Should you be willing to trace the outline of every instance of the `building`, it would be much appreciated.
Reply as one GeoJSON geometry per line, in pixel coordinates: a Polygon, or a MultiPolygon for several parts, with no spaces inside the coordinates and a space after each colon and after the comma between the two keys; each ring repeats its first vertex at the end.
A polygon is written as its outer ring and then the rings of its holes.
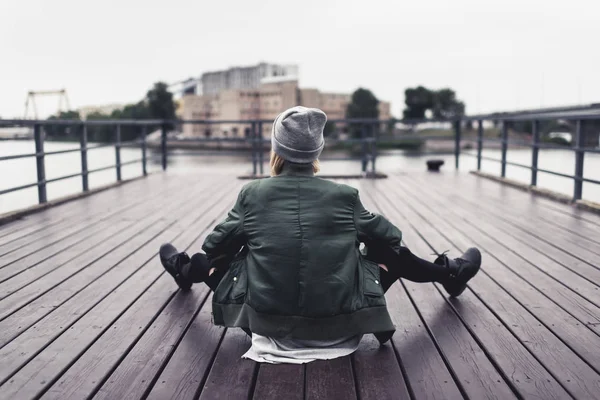
{"type": "MultiPolygon", "coordinates": [[[[329,93],[310,88],[304,89],[299,87],[297,79],[289,79],[285,76],[263,78],[257,88],[233,89],[229,88],[216,92],[199,95],[185,95],[180,99],[178,113],[179,117],[185,120],[200,120],[225,121],[248,120],[274,120],[279,113],[288,108],[298,105],[322,109],[327,115],[329,120],[341,119],[345,118],[346,109],[351,99],[351,94],[329,93]]],[[[183,136],[191,137],[195,136],[216,137],[244,137],[250,135],[251,129],[250,124],[243,124],[226,122],[212,124],[183,124],[183,136]]],[[[379,101],[380,119],[391,119],[389,102],[379,101]]],[[[264,124],[262,131],[262,136],[270,136],[271,124],[264,124]]]]}
{"type": "Polygon", "coordinates": [[[206,95],[216,94],[226,90],[237,89],[258,89],[263,80],[273,78],[282,78],[288,80],[298,79],[298,65],[281,65],[275,64],[261,63],[257,65],[245,67],[233,67],[223,71],[209,72],[202,74],[200,81],[200,89],[199,94],[206,95]]]}

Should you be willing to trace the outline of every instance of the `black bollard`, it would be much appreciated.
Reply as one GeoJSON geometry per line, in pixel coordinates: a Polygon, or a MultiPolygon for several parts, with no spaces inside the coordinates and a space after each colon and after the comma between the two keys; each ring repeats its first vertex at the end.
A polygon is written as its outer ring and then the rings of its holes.
{"type": "Polygon", "coordinates": [[[437,172],[439,172],[440,168],[444,163],[444,160],[434,159],[432,160],[428,160],[427,163],[427,167],[428,171],[437,172]]]}

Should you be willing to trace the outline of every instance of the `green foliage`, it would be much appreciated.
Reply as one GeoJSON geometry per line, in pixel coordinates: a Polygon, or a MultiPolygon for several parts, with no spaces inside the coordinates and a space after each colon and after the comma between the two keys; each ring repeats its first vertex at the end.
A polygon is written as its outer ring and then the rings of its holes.
{"type": "MultiPolygon", "coordinates": [[[[75,127],[62,125],[44,125],[43,128],[46,135],[49,139],[63,138],[68,139],[73,139],[78,138],[75,127]]],[[[49,117],[48,119],[49,121],[56,120],[81,120],[80,115],[78,111],[70,111],[60,112],[58,115],[49,117]]]]}
{"type": "Polygon", "coordinates": [[[448,88],[444,88],[436,91],[428,89],[422,86],[414,88],[407,88],[405,91],[405,101],[406,107],[403,112],[404,119],[425,119],[426,111],[430,110],[434,118],[452,118],[465,115],[465,106],[463,102],[458,100],[454,91],[448,88]]]}
{"type": "Polygon", "coordinates": [[[379,101],[371,91],[367,89],[359,88],[352,94],[351,101],[347,107],[346,114],[346,118],[350,119],[353,118],[379,118],[379,111],[378,107],[379,101]]]}
{"type": "Polygon", "coordinates": [[[542,142],[565,146],[570,146],[571,144],[569,141],[562,137],[553,137],[543,136],[542,138],[542,142]]]}
{"type": "Polygon", "coordinates": [[[155,119],[160,119],[171,120],[175,119],[175,105],[173,101],[173,95],[168,90],[168,85],[162,82],[157,82],[152,89],[148,91],[146,96],[148,117],[155,119]]]}
{"type": "Polygon", "coordinates": [[[336,126],[335,122],[329,121],[327,121],[324,127],[324,129],[323,133],[325,137],[327,137],[334,133],[336,130],[336,126]]]}
{"type": "MultiPolygon", "coordinates": [[[[371,91],[363,88],[358,88],[352,95],[351,100],[346,109],[346,119],[375,119],[379,118],[379,109],[378,107],[379,101],[371,91]]],[[[352,137],[361,137],[361,127],[356,125],[350,126],[350,132],[352,137]]]]}
{"type": "Polygon", "coordinates": [[[417,88],[407,88],[405,91],[405,101],[406,107],[403,112],[404,119],[421,119],[425,118],[425,112],[433,106],[433,92],[419,85],[417,88]]]}
{"type": "MultiPolygon", "coordinates": [[[[118,109],[114,111],[109,115],[100,113],[92,113],[87,115],[87,120],[133,120],[158,119],[175,120],[175,106],[172,93],[169,92],[166,83],[159,82],[154,84],[153,88],[148,91],[145,99],[137,103],[127,105],[122,109],[118,109]]],[[[116,138],[116,126],[88,126],[88,140],[91,142],[113,142],[116,138]]],[[[61,126],[49,126],[45,129],[49,137],[64,139],[79,138],[78,134],[73,128],[61,126]]],[[[141,127],[123,125],[121,128],[121,141],[128,141],[134,140],[140,137],[142,131],[141,127]]],[[[61,112],[58,116],[52,116],[47,120],[63,119],[80,120],[80,114],[76,111],[69,111],[65,113],[61,112]]],[[[170,129],[173,127],[169,126],[166,128],[170,129]]]]}

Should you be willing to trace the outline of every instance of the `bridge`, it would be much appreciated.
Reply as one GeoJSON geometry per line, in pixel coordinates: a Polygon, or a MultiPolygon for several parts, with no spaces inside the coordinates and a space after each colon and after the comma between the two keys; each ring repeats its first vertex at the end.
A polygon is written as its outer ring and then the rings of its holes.
{"type": "MultiPolygon", "coordinates": [[[[553,173],[537,167],[537,149],[543,148],[534,122],[531,165],[531,184],[518,189],[504,184],[509,141],[506,127],[498,139],[484,137],[482,123],[486,118],[512,122],[529,116],[475,116],[477,150],[470,154],[461,148],[465,120],[451,120],[455,136],[439,139],[455,141],[455,166],[444,166],[440,172],[410,171],[391,173],[377,170],[377,128],[384,122],[371,120],[343,121],[362,127],[362,137],[353,141],[363,150],[357,157],[365,174],[325,177],[359,188],[368,209],[384,214],[403,230],[407,247],[423,257],[448,251],[454,256],[472,245],[482,249],[483,269],[460,298],[448,299],[439,285],[397,282],[385,296],[397,330],[391,342],[381,347],[372,335],[365,335],[357,352],[347,357],[301,365],[261,365],[239,358],[250,347],[250,339],[241,331],[211,325],[211,292],[203,285],[195,285],[189,294],[179,292],[156,258],[160,243],[172,242],[191,253],[198,250],[205,237],[230,208],[244,182],[245,165],[189,171],[170,171],[166,121],[112,121],[115,131],[116,184],[92,191],[88,183],[87,154],[95,146],[87,143],[86,129],[97,122],[76,122],[81,138],[80,152],[83,195],[68,200],[48,200],[46,191],[44,139],[41,128],[45,121],[21,121],[35,131],[36,152],[22,157],[36,158],[39,181],[16,188],[37,187],[40,205],[4,216],[0,234],[0,396],[4,399],[168,399],[278,399],[492,399],[598,399],[600,390],[600,214],[582,208],[594,208],[581,199],[581,185],[600,183],[583,175],[584,155],[599,150],[583,146],[582,124],[587,114],[570,115],[576,127],[574,193],[567,205],[534,193],[538,173],[553,173]],[[480,167],[484,143],[500,139],[502,146],[498,182],[481,175],[453,171],[463,156],[477,157],[480,167]],[[131,143],[120,142],[123,126],[135,126],[145,133],[152,125],[161,127],[161,172],[148,174],[145,135],[131,143]],[[124,181],[121,176],[120,148],[134,145],[140,149],[140,178],[124,181]]],[[[269,121],[246,121],[254,133],[247,139],[254,163],[251,178],[260,177],[264,163],[259,126],[269,121]]]]}

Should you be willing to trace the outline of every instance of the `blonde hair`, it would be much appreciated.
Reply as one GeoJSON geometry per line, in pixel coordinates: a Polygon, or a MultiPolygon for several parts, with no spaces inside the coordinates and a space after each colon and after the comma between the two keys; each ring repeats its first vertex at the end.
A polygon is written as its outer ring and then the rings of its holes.
{"type": "MultiPolygon", "coordinates": [[[[281,174],[285,161],[282,157],[275,153],[276,152],[271,151],[270,158],[270,164],[271,176],[276,176],[281,174]]],[[[316,175],[320,170],[320,163],[318,159],[314,161],[313,160],[312,165],[313,171],[316,175]]]]}

